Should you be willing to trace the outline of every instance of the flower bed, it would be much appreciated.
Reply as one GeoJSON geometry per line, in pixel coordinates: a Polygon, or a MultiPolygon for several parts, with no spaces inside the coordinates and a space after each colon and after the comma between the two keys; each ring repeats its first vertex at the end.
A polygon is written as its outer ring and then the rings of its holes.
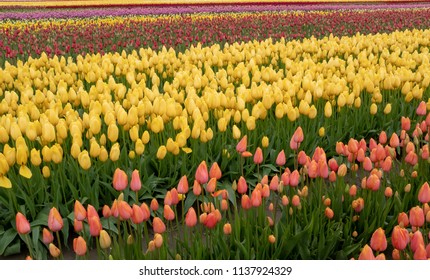
{"type": "Polygon", "coordinates": [[[425,8],[399,9],[217,13],[151,16],[99,17],[49,20],[3,21],[0,30],[4,54],[0,71],[0,222],[0,255],[16,253],[26,244],[32,258],[62,258],[64,242],[74,238],[73,248],[79,258],[87,258],[89,248],[96,250],[100,258],[127,259],[282,259],[427,258],[429,251],[429,200],[428,145],[430,64],[429,59],[429,9],[425,8]]]}

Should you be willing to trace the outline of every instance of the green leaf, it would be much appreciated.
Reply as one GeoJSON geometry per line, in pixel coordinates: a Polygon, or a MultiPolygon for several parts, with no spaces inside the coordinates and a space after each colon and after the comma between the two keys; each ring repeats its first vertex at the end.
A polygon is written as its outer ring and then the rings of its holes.
{"type": "Polygon", "coordinates": [[[10,228],[3,234],[0,240],[0,255],[3,255],[6,249],[12,242],[18,234],[15,229],[11,228],[10,228]]]}
{"type": "Polygon", "coordinates": [[[16,240],[12,245],[8,246],[4,252],[4,256],[7,256],[19,254],[21,251],[21,244],[19,240],[16,240]]]}
{"type": "Polygon", "coordinates": [[[185,212],[193,205],[197,198],[194,194],[195,193],[190,192],[189,193],[186,198],[185,200],[184,207],[184,212],[185,212]]]}

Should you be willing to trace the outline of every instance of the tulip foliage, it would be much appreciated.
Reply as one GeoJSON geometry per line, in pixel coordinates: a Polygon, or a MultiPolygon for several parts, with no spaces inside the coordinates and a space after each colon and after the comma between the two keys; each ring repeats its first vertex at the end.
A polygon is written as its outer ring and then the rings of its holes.
{"type": "MultiPolygon", "coordinates": [[[[429,257],[429,141],[430,29],[400,26],[394,31],[367,30],[352,33],[347,25],[335,25],[342,30],[317,30],[319,20],[337,12],[229,14],[89,19],[47,22],[2,22],[5,41],[0,41],[0,49],[5,48],[0,75],[0,222],[0,255],[18,252],[24,242],[32,259],[64,258],[64,249],[70,247],[79,259],[88,259],[93,251],[102,259],[277,259],[420,258],[429,257]],[[157,33],[166,21],[173,24],[209,22],[208,26],[220,27],[224,24],[250,24],[249,30],[240,34],[220,32],[205,39],[178,27],[171,29],[186,34],[171,36],[176,40],[186,40],[176,44],[160,37],[161,42],[130,43],[121,39],[117,50],[105,34],[134,34],[134,40],[140,40],[143,31],[157,33]],[[279,23],[279,29],[266,27],[267,34],[254,35],[251,31],[286,18],[294,19],[300,27],[305,18],[315,24],[303,34],[291,33],[291,26],[279,23]],[[26,44],[27,50],[13,44],[21,40],[22,33],[41,34],[38,39],[60,45],[37,50],[42,44],[26,44]],[[79,36],[83,26],[105,38],[112,49],[94,45],[93,35],[79,36]],[[62,33],[64,42],[51,37],[62,33]],[[123,28],[124,32],[111,32],[112,28],[123,28]],[[61,27],[65,32],[52,31],[61,27]]],[[[372,11],[373,15],[407,15],[412,23],[426,27],[428,8],[385,12],[372,11]]],[[[345,12],[362,19],[366,13],[362,10],[345,12]]]]}

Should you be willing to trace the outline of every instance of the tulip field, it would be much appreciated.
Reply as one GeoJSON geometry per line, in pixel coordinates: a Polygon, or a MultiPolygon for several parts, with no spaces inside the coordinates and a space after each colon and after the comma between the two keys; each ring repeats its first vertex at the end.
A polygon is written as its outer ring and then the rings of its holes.
{"type": "Polygon", "coordinates": [[[315,0],[312,4],[241,1],[224,4],[188,4],[184,1],[145,6],[132,3],[127,7],[100,3],[68,7],[67,1],[57,1],[58,7],[29,9],[26,4],[4,1],[0,18],[0,258],[42,259],[261,260],[356,260],[426,260],[430,258],[430,87],[430,4],[425,2],[323,3],[315,0]]]}

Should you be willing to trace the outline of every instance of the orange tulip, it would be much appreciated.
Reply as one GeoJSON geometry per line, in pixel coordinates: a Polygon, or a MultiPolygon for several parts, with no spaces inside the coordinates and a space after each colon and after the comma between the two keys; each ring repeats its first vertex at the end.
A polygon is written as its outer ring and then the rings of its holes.
{"type": "Polygon", "coordinates": [[[160,248],[162,246],[163,242],[163,236],[160,234],[156,233],[154,236],[154,243],[156,248],[160,248]]]}
{"type": "Polygon", "coordinates": [[[80,236],[76,238],[74,238],[73,243],[73,248],[75,253],[79,256],[83,256],[85,255],[87,251],[87,248],[86,241],[80,236]]]}
{"type": "Polygon", "coordinates": [[[143,221],[147,221],[150,217],[150,209],[146,203],[142,203],[140,207],[142,210],[143,217],[143,221]]]}
{"type": "Polygon", "coordinates": [[[230,223],[226,223],[225,225],[224,223],[223,230],[224,234],[226,235],[230,235],[232,231],[232,228],[230,223]]]}
{"type": "Polygon", "coordinates": [[[294,195],[292,199],[292,205],[296,207],[300,205],[300,197],[298,195],[294,195]]]}
{"type": "Polygon", "coordinates": [[[81,203],[77,200],[76,199],[74,206],[74,214],[76,219],[80,221],[82,221],[86,218],[87,212],[86,214],[86,210],[81,203]]]}
{"type": "Polygon", "coordinates": [[[74,219],[74,231],[78,233],[82,231],[83,229],[83,222],[81,221],[77,221],[79,220],[74,219]]]}
{"type": "Polygon", "coordinates": [[[150,205],[150,209],[155,212],[156,211],[157,211],[159,207],[159,203],[158,202],[154,197],[151,201],[150,205]]]}
{"type": "Polygon", "coordinates": [[[241,176],[238,181],[237,186],[237,190],[239,194],[243,194],[247,192],[248,188],[245,178],[242,176],[241,176]]]}
{"type": "Polygon", "coordinates": [[[193,193],[195,196],[199,196],[201,194],[202,190],[202,188],[200,184],[197,180],[194,180],[193,189],[193,193]]]}
{"type": "Polygon", "coordinates": [[[88,222],[89,226],[90,235],[94,237],[99,236],[101,229],[102,231],[102,226],[99,218],[98,215],[96,216],[92,216],[88,218],[88,222]]]}
{"type": "Polygon", "coordinates": [[[50,243],[48,247],[50,253],[53,258],[56,258],[60,256],[61,254],[61,252],[59,248],[52,243],[50,243]]]}
{"type": "Polygon", "coordinates": [[[221,210],[223,211],[227,211],[229,207],[228,201],[226,199],[222,199],[221,204],[221,210]]]}
{"type": "Polygon", "coordinates": [[[409,224],[409,220],[408,216],[405,212],[401,212],[400,214],[399,212],[398,218],[397,220],[399,225],[401,225],[403,227],[407,227],[409,224]]]}
{"type": "Polygon", "coordinates": [[[425,101],[421,101],[418,106],[416,110],[416,114],[420,116],[422,116],[426,115],[426,103],[425,101]]]}
{"type": "Polygon", "coordinates": [[[217,181],[218,180],[214,177],[210,179],[206,186],[206,190],[208,193],[212,193],[214,192],[216,188],[217,181]]]}
{"type": "Polygon", "coordinates": [[[213,196],[211,197],[216,197],[221,196],[222,199],[226,199],[228,198],[228,194],[227,190],[223,189],[224,190],[219,190],[211,194],[213,196]]]}
{"type": "Polygon", "coordinates": [[[266,198],[270,196],[270,189],[268,185],[267,184],[263,186],[261,192],[262,197],[265,197],[266,198]]]}
{"type": "Polygon", "coordinates": [[[371,247],[366,244],[362,250],[360,254],[358,259],[361,260],[375,260],[375,257],[371,248],[371,247]]]}
{"type": "Polygon", "coordinates": [[[385,254],[381,253],[379,254],[375,257],[375,260],[386,260],[385,254]]]}
{"type": "Polygon", "coordinates": [[[428,183],[426,181],[421,187],[418,193],[418,200],[422,203],[429,203],[430,201],[430,188],[428,183]]]}
{"type": "Polygon", "coordinates": [[[395,148],[399,147],[400,143],[400,140],[397,134],[395,133],[394,132],[390,138],[389,145],[393,148],[395,148]]]}
{"type": "Polygon", "coordinates": [[[254,189],[251,194],[251,203],[253,207],[258,207],[260,206],[262,202],[262,198],[261,191],[257,189],[254,189]]]}
{"type": "Polygon", "coordinates": [[[211,167],[209,171],[209,177],[212,178],[216,178],[217,180],[221,179],[222,175],[222,172],[217,162],[214,162],[211,167]]]}
{"type": "Polygon", "coordinates": [[[290,174],[289,179],[289,185],[292,187],[297,187],[299,183],[300,179],[300,175],[298,171],[296,170],[295,170],[290,174]]]}
{"type": "Polygon", "coordinates": [[[405,249],[409,242],[409,240],[410,240],[408,231],[404,228],[402,228],[399,226],[395,226],[392,233],[391,240],[394,247],[396,249],[400,250],[400,251],[405,249]]]}
{"type": "Polygon", "coordinates": [[[269,243],[274,244],[276,241],[276,237],[273,235],[269,235],[268,238],[269,243]]]}
{"type": "Polygon", "coordinates": [[[54,238],[54,237],[51,231],[50,232],[47,228],[43,228],[42,233],[42,242],[46,245],[47,245],[53,242],[54,238]]]}
{"type": "Polygon", "coordinates": [[[204,161],[202,161],[199,165],[196,171],[195,176],[195,177],[199,184],[203,184],[207,183],[209,178],[206,162],[204,161]]]}
{"type": "Polygon", "coordinates": [[[122,220],[127,220],[131,218],[133,211],[131,207],[127,202],[122,200],[123,201],[119,201],[118,205],[118,209],[119,215],[122,220]]]}
{"type": "Polygon", "coordinates": [[[186,226],[190,227],[194,227],[197,223],[197,216],[195,211],[193,207],[190,207],[187,212],[186,216],[185,217],[185,222],[186,226]]]}
{"type": "Polygon", "coordinates": [[[387,242],[385,234],[385,232],[381,227],[377,229],[372,235],[370,243],[371,248],[376,251],[384,251],[387,247],[387,242]]]}
{"type": "Polygon", "coordinates": [[[239,142],[236,147],[237,152],[242,153],[246,151],[247,145],[247,135],[243,136],[241,140],[239,142]]]}
{"type": "Polygon", "coordinates": [[[141,188],[142,186],[140,177],[139,172],[136,168],[132,173],[132,178],[130,184],[130,189],[133,191],[138,192],[141,188]]]}
{"type": "Polygon", "coordinates": [[[418,206],[411,208],[409,214],[409,221],[411,225],[411,226],[418,227],[422,227],[424,224],[425,219],[424,214],[424,212],[422,208],[418,206]]]}
{"type": "Polygon", "coordinates": [[[277,191],[279,187],[279,179],[278,175],[274,175],[271,180],[269,186],[270,190],[275,191],[277,191]]]}
{"type": "Polygon", "coordinates": [[[424,239],[422,234],[421,231],[417,230],[418,231],[415,231],[411,238],[410,242],[412,251],[415,252],[419,246],[419,245],[423,245],[424,247],[424,239]]]}
{"type": "Polygon", "coordinates": [[[299,126],[295,131],[293,134],[292,138],[294,141],[295,142],[300,144],[304,140],[304,136],[302,128],[299,126]]]}
{"type": "Polygon", "coordinates": [[[281,150],[278,154],[276,160],[276,164],[279,166],[281,166],[285,165],[286,161],[286,158],[284,150],[281,150]]]}
{"type": "Polygon", "coordinates": [[[331,208],[327,207],[326,208],[324,212],[325,216],[329,219],[332,219],[334,216],[334,212],[331,208]]]}
{"type": "Polygon", "coordinates": [[[393,191],[391,187],[386,187],[384,191],[384,193],[385,197],[389,198],[392,197],[393,193],[393,191]]]}
{"type": "Polygon", "coordinates": [[[171,193],[172,201],[172,205],[177,205],[179,202],[179,196],[178,192],[176,188],[172,188],[170,191],[171,193]]]}
{"type": "Polygon", "coordinates": [[[297,156],[297,160],[300,165],[306,165],[310,160],[310,159],[306,154],[304,151],[300,151],[297,156]]]}
{"type": "Polygon", "coordinates": [[[381,131],[379,135],[379,142],[384,145],[387,141],[388,139],[387,135],[385,131],[381,131]]]}
{"type": "Polygon", "coordinates": [[[281,202],[283,206],[288,206],[289,204],[289,198],[285,195],[283,195],[281,199],[281,202]]]}
{"type": "Polygon", "coordinates": [[[111,210],[108,205],[104,205],[102,211],[102,213],[103,217],[108,218],[111,216],[111,210]]]}
{"type": "Polygon", "coordinates": [[[177,187],[177,190],[179,194],[184,194],[188,193],[189,187],[188,180],[186,175],[183,175],[180,180],[177,187]]]}
{"type": "Polygon", "coordinates": [[[413,255],[414,260],[427,260],[427,253],[425,248],[423,244],[420,244],[414,253],[414,257],[413,255]]]}
{"type": "Polygon", "coordinates": [[[52,207],[49,213],[48,218],[48,226],[49,228],[52,232],[56,232],[61,230],[63,226],[63,221],[61,216],[57,209],[54,207],[52,207]]]}
{"type": "Polygon", "coordinates": [[[243,194],[241,198],[241,207],[245,210],[247,210],[251,208],[252,207],[252,203],[248,195],[244,194],[243,194]]]}
{"type": "Polygon", "coordinates": [[[207,228],[211,229],[215,227],[218,221],[218,218],[214,211],[208,214],[204,222],[204,224],[207,228]]]}
{"type": "Polygon", "coordinates": [[[29,233],[31,229],[30,224],[26,218],[22,213],[18,212],[16,215],[16,229],[18,233],[24,235],[29,233]]]}
{"type": "Polygon", "coordinates": [[[158,217],[154,217],[153,222],[153,230],[155,233],[159,233],[161,234],[165,232],[166,228],[166,227],[163,221],[158,217]]]}
{"type": "Polygon", "coordinates": [[[253,160],[255,164],[261,164],[263,161],[263,153],[261,148],[259,147],[258,146],[254,154],[253,160]]]}
{"type": "Polygon", "coordinates": [[[402,130],[408,131],[409,130],[411,126],[411,122],[409,117],[403,117],[402,115],[401,120],[401,126],[402,130]]]}
{"type": "Polygon", "coordinates": [[[135,204],[133,204],[132,208],[132,212],[131,219],[134,224],[139,224],[143,222],[145,217],[144,213],[142,209],[142,208],[135,204]]]}
{"type": "Polygon", "coordinates": [[[164,205],[164,210],[163,214],[165,219],[169,221],[174,220],[175,218],[175,214],[169,205],[164,205]]]}
{"type": "Polygon", "coordinates": [[[114,170],[113,181],[113,185],[114,189],[118,191],[122,191],[127,187],[128,183],[128,178],[126,173],[122,170],[118,168],[116,168],[115,172],[114,170]]]}
{"type": "Polygon", "coordinates": [[[398,249],[394,249],[392,252],[392,259],[395,260],[400,260],[400,251],[398,249]]]}
{"type": "Polygon", "coordinates": [[[378,176],[374,174],[371,174],[368,178],[366,184],[366,188],[371,190],[376,191],[379,189],[380,185],[380,180],[378,176]]]}
{"type": "Polygon", "coordinates": [[[171,191],[167,191],[164,198],[164,204],[167,205],[172,205],[173,203],[171,191]]]}

